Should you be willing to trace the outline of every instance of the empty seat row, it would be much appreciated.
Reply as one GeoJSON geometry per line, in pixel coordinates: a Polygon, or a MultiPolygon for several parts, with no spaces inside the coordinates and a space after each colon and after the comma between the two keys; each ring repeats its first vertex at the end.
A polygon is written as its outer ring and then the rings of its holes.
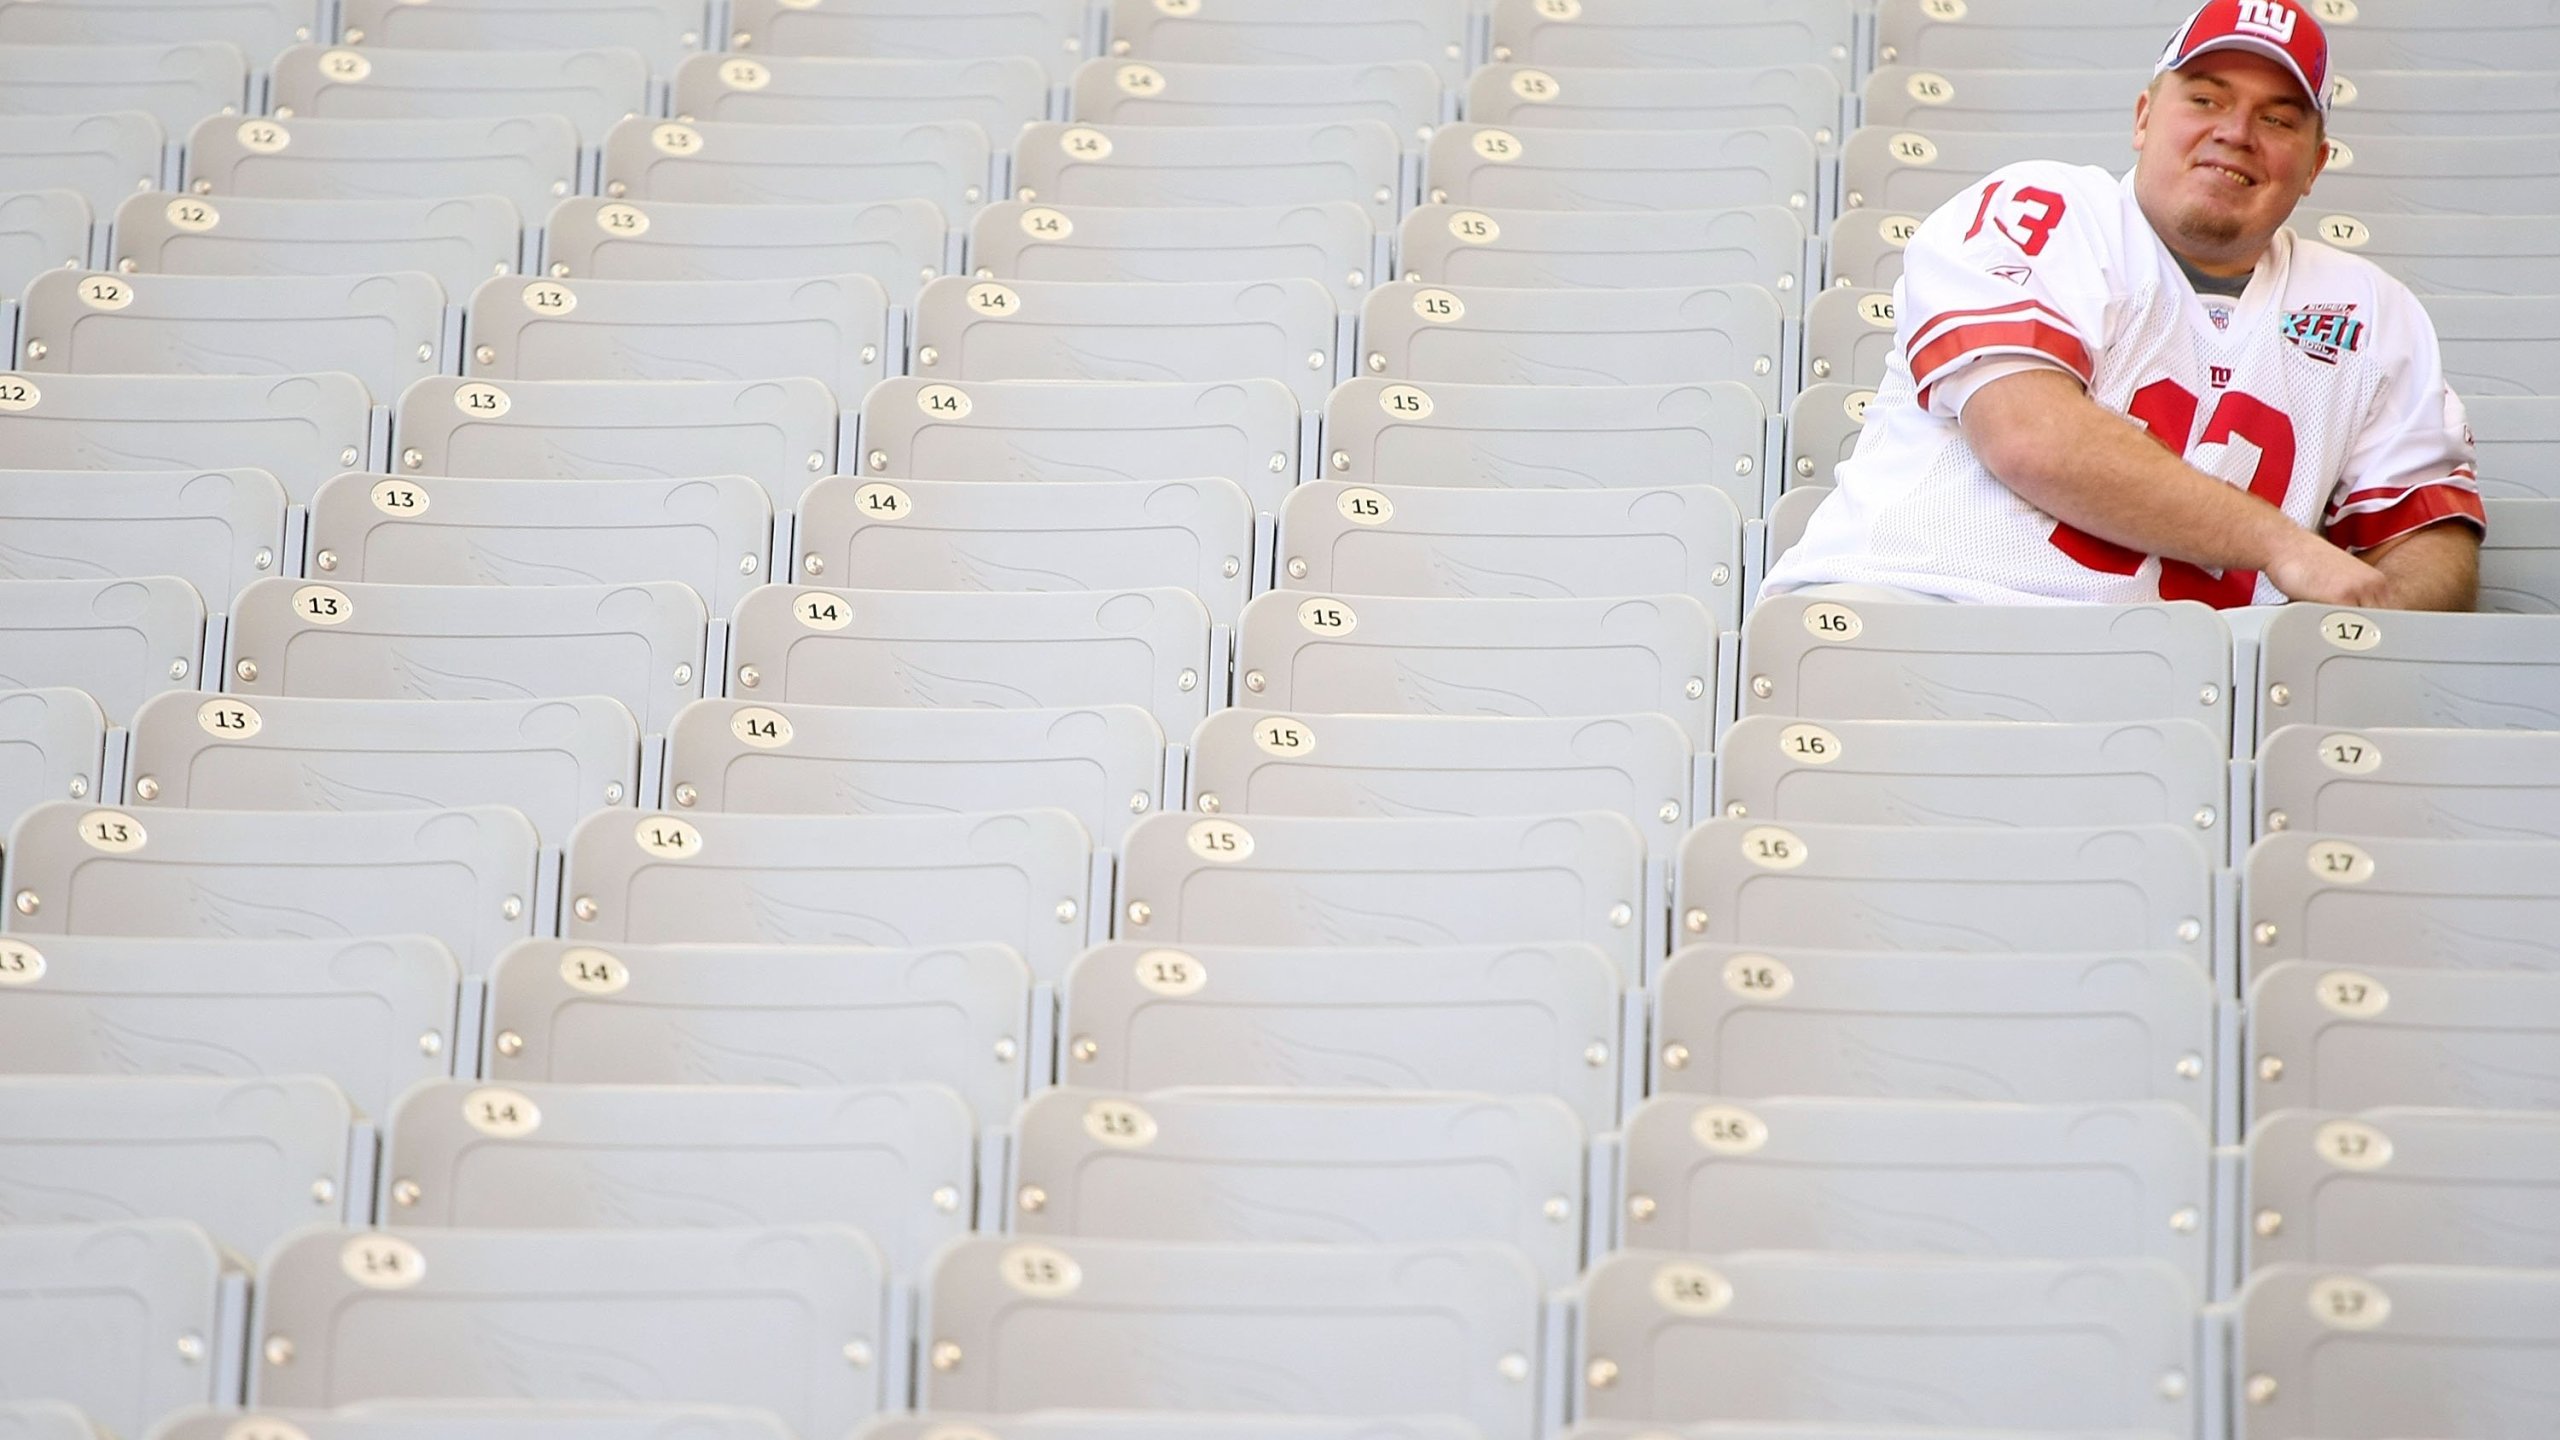
{"type": "MultiPolygon", "coordinates": [[[[959,1239],[941,1253],[925,1290],[913,1349],[889,1326],[890,1291],[877,1250],[850,1226],[675,1232],[303,1231],[260,1266],[247,1400],[289,1410],[383,1396],[569,1400],[575,1375],[628,1374],[622,1394],[771,1407],[797,1432],[839,1432],[907,1399],[954,1411],[1145,1406],[1157,1364],[1184,1367],[1189,1409],[1264,1410],[1282,1379],[1292,1412],[1459,1416],[1489,1440],[1534,1436],[1547,1392],[1566,1389],[1575,1415],[1598,1421],[1882,1419],[1910,1414],[1909,1403],[1804,1390],[1790,1377],[1853,1366],[1897,1394],[1928,1394],[1930,1419],[2001,1429],[2201,1436],[2229,1389],[2243,1436],[2307,1435],[2304,1416],[2372,1397],[2390,1425],[2525,1434],[2551,1414],[2529,1382],[2553,1350],[2550,1273],[2413,1266],[2267,1268],[2250,1283],[2227,1323],[2241,1375],[2226,1379],[2207,1359],[2226,1333],[2167,1264],[2151,1261],[2006,1261],[1628,1251],[1597,1264],[1572,1296],[1579,1320],[1568,1352],[1542,1341],[1534,1274],[1503,1245],[1205,1246],[1052,1237],[959,1239]],[[2351,1371],[2322,1363],[2341,1335],[2360,1340],[2351,1371]],[[1094,1347],[1088,1365],[1058,1358],[1060,1332],[1094,1347]],[[1396,1360],[1345,1352],[1347,1334],[1396,1360]]],[[[11,1361],[107,1421],[136,1427],[233,1391],[156,1354],[167,1331],[187,1329],[200,1355],[239,1285],[202,1233],[180,1222],[0,1230],[17,1284],[0,1304],[27,1320],[34,1343],[11,1361]],[[74,1283],[131,1296],[128,1306],[66,1336],[47,1289],[74,1283]]]]}

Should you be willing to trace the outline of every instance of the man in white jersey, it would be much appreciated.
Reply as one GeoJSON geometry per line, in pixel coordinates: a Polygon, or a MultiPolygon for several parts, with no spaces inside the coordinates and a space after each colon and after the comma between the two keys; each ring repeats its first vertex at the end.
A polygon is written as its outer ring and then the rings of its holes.
{"type": "Polygon", "coordinates": [[[2212,0],[2178,29],[2134,111],[2135,168],[2120,180],[2101,169],[2035,161],[1999,170],[1927,219],[1910,241],[1897,298],[1897,346],[1857,448],[1799,544],[1771,569],[1764,594],[1847,585],[1840,594],[2010,603],[2199,600],[2221,607],[2301,601],[2415,609],[2472,609],[2483,520],[2464,409],[2445,383],[2433,325],[2406,288],[2366,261],[2292,234],[2284,224],[2326,162],[2327,41],[2316,19],[2291,0],[2212,0]]]}

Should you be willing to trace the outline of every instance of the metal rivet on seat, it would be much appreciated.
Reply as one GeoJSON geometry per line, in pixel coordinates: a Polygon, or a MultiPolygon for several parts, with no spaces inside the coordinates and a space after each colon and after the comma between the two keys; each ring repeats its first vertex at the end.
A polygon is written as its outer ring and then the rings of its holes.
{"type": "Polygon", "coordinates": [[[396,1205],[406,1208],[415,1206],[422,1195],[421,1187],[411,1180],[404,1179],[395,1183],[391,1193],[396,1205]]]}
{"type": "Polygon", "coordinates": [[[1147,902],[1133,901],[1126,908],[1127,919],[1133,926],[1143,926],[1149,923],[1152,917],[1152,908],[1147,902]]]}
{"type": "Polygon", "coordinates": [[[259,668],[254,659],[243,659],[235,664],[235,673],[242,682],[253,682],[258,678],[259,668]]]}
{"type": "Polygon", "coordinates": [[[1674,1043],[1665,1047],[1662,1053],[1662,1063],[1667,1070],[1683,1070],[1690,1063],[1691,1055],[1689,1048],[1682,1044],[1674,1043]]]}
{"type": "Polygon", "coordinates": [[[1025,1185],[1018,1191],[1017,1202],[1018,1206],[1024,1213],[1038,1213],[1044,1209],[1047,1202],[1046,1190],[1034,1185],[1025,1185]]]}
{"type": "Polygon", "coordinates": [[[2284,1074],[2285,1066],[2280,1057],[2266,1056],[2259,1061],[2258,1073],[2260,1080],[2271,1083],[2280,1080],[2284,1074]]]}
{"type": "Polygon", "coordinates": [[[497,1049],[502,1056],[512,1057],[520,1054],[524,1047],[524,1040],[521,1034],[511,1031],[501,1032],[497,1040],[497,1049]]]}
{"type": "Polygon", "coordinates": [[[591,922],[597,919],[601,909],[592,898],[581,896],[574,901],[572,909],[574,917],[580,920],[591,922]]]}
{"type": "Polygon", "coordinates": [[[688,782],[674,787],[673,798],[679,808],[691,808],[698,802],[698,788],[688,782]]]}
{"type": "Polygon", "coordinates": [[[137,797],[146,801],[157,799],[161,789],[160,784],[154,776],[143,776],[138,779],[134,787],[137,797]]]}

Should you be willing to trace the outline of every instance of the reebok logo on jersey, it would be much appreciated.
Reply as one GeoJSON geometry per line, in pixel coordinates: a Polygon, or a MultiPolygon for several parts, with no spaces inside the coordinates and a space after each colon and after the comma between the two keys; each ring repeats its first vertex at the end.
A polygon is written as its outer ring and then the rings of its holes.
{"type": "Polygon", "coordinates": [[[2281,334],[2310,358],[2321,363],[2334,365],[2342,354],[2360,350],[2366,327],[2364,323],[2353,318],[2354,304],[2313,305],[2287,314],[2281,325],[2281,334]]]}
{"type": "Polygon", "coordinates": [[[2275,0],[2237,0],[2235,29],[2262,35],[2282,45],[2289,45],[2296,31],[2299,17],[2293,10],[2275,0]]]}
{"type": "Polygon", "coordinates": [[[1989,273],[2023,287],[2033,278],[2033,267],[2022,265],[2002,265],[1993,267],[1989,273]]]}

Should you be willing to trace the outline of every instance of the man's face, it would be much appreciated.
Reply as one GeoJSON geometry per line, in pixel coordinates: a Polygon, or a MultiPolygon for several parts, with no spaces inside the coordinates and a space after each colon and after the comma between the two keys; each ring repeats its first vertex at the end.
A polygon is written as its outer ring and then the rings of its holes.
{"type": "Polygon", "coordinates": [[[2146,216],[2172,250],[2208,273],[2239,274],[2252,267],[2326,164],[2327,151],[2315,111],[2290,72],[2269,58],[2246,52],[2212,52],[2165,76],[2137,101],[2133,140],[2138,153],[2135,193],[2146,216]]]}

